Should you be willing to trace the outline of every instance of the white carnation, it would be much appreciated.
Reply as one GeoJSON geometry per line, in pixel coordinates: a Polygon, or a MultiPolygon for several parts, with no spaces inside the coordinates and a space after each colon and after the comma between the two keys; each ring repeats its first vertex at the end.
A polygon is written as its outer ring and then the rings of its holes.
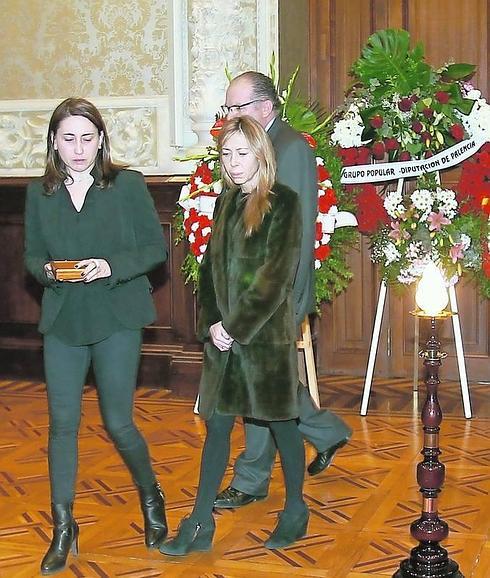
{"type": "Polygon", "coordinates": [[[383,250],[385,257],[385,266],[389,265],[400,258],[400,253],[394,244],[390,242],[384,248],[383,246],[383,250]]]}
{"type": "Polygon", "coordinates": [[[465,115],[461,113],[458,114],[467,133],[472,137],[478,140],[486,141],[490,141],[490,106],[485,99],[477,99],[475,102],[469,115],[465,115]]]}
{"type": "Polygon", "coordinates": [[[458,208],[458,204],[456,200],[456,195],[454,191],[450,189],[445,189],[437,188],[435,195],[436,199],[438,202],[438,208],[443,212],[445,216],[451,219],[455,217],[457,213],[458,208]]]}
{"type": "Polygon", "coordinates": [[[464,233],[463,232],[460,236],[460,242],[464,251],[465,251],[470,247],[471,243],[471,237],[468,235],[464,233]]]}
{"type": "Polygon", "coordinates": [[[363,143],[361,136],[364,129],[364,124],[362,119],[358,112],[358,107],[352,104],[343,118],[336,122],[331,138],[332,143],[340,146],[344,148],[357,147],[361,146],[363,143]]]}
{"type": "Polygon", "coordinates": [[[402,203],[402,193],[395,190],[388,193],[384,200],[384,206],[388,214],[393,218],[397,218],[401,214],[405,212],[405,208],[402,203]]]}

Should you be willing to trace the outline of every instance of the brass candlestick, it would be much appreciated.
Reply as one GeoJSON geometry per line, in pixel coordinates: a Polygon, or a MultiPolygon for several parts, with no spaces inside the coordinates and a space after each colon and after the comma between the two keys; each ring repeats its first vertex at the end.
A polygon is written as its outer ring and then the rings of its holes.
{"type": "Polygon", "coordinates": [[[424,459],[417,465],[417,479],[423,498],[421,517],[412,523],[410,529],[412,537],[420,544],[411,550],[410,558],[403,560],[393,578],[464,578],[456,562],[448,558],[448,551],[438,543],[447,538],[449,531],[447,523],[438,517],[438,497],[445,478],[445,467],[440,461],[439,435],[442,413],[437,394],[439,379],[439,368],[447,354],[440,351],[440,343],[437,338],[436,319],[445,319],[453,314],[445,311],[433,317],[420,311],[410,312],[419,317],[430,319],[430,335],[423,350],[419,353],[425,368],[425,382],[427,393],[421,416],[424,432],[424,446],[422,452],[424,459]]]}

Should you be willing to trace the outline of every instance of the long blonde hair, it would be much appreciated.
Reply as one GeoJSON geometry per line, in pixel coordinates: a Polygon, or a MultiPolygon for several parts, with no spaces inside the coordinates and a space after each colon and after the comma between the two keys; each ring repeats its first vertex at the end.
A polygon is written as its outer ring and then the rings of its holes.
{"type": "Polygon", "coordinates": [[[257,186],[247,195],[244,213],[245,234],[248,238],[259,228],[265,216],[271,207],[270,199],[271,189],[275,181],[276,165],[274,150],[271,142],[266,132],[258,122],[249,116],[243,116],[227,120],[220,131],[218,139],[218,149],[220,153],[221,167],[221,175],[226,185],[230,188],[237,188],[224,168],[221,156],[223,147],[229,137],[239,132],[246,138],[252,152],[256,156],[259,165],[257,186]]]}

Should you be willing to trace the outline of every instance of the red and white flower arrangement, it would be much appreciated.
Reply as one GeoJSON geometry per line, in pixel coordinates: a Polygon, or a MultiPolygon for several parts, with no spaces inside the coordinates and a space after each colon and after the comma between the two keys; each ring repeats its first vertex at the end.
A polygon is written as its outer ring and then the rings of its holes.
{"type": "MultiPolygon", "coordinates": [[[[465,80],[474,72],[474,66],[466,64],[448,64],[437,70],[425,62],[422,45],[410,49],[408,32],[401,30],[385,30],[374,33],[351,70],[356,82],[347,92],[343,105],[335,112],[330,141],[335,146],[344,166],[366,165],[375,162],[421,163],[466,139],[476,148],[490,139],[490,108],[480,92],[465,80]]],[[[383,279],[392,285],[407,286],[419,279],[429,261],[436,263],[443,271],[447,281],[454,283],[466,271],[479,281],[483,294],[490,296],[489,257],[488,253],[489,227],[490,155],[486,144],[472,159],[463,163],[461,178],[456,191],[441,185],[438,173],[426,173],[419,176],[411,190],[400,181],[394,191],[386,182],[377,188],[371,183],[363,182],[353,186],[356,192],[357,216],[359,231],[370,239],[372,261],[380,265],[383,279]]]]}
{"type": "MultiPolygon", "coordinates": [[[[357,223],[354,215],[350,212],[354,206],[340,184],[340,175],[341,165],[327,144],[328,138],[325,127],[326,123],[319,123],[315,114],[305,103],[291,99],[291,92],[296,76],[296,72],[289,82],[288,87],[281,95],[282,105],[282,118],[288,122],[303,135],[308,144],[315,150],[317,160],[319,207],[316,225],[315,259],[316,281],[316,299],[318,306],[321,302],[330,300],[338,293],[345,289],[352,275],[346,263],[346,253],[354,241],[356,233],[354,228],[357,223]]],[[[211,147],[200,157],[187,158],[182,160],[197,160],[197,164],[187,183],[182,187],[179,202],[182,210],[175,222],[179,240],[185,237],[189,244],[189,250],[182,267],[186,280],[196,282],[199,274],[199,265],[203,258],[212,229],[212,218],[215,201],[222,189],[218,153],[215,148],[211,147]]],[[[224,120],[219,117],[210,132],[215,139],[224,120]]]]}
{"type": "Polygon", "coordinates": [[[212,218],[216,199],[221,191],[221,181],[215,178],[213,171],[216,164],[216,160],[201,159],[198,163],[187,184],[182,187],[179,202],[183,210],[183,228],[189,244],[190,251],[198,263],[202,261],[212,229],[212,218]]]}

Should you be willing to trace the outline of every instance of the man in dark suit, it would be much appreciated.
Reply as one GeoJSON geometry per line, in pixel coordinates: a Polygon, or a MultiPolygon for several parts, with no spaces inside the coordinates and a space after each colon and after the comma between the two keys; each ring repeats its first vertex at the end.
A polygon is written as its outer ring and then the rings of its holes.
{"type": "MultiPolygon", "coordinates": [[[[295,304],[296,321],[298,328],[305,316],[315,310],[314,293],[314,258],[315,224],[317,213],[318,192],[316,164],[313,153],[303,137],[278,117],[280,102],[275,88],[270,78],[258,72],[250,71],[238,76],[232,80],[227,90],[224,110],[229,118],[248,114],[259,122],[268,133],[276,153],[277,169],[276,180],[288,186],[299,194],[301,203],[303,232],[300,259],[293,288],[295,304]]],[[[230,486],[218,494],[215,503],[215,508],[236,508],[267,497],[276,448],[269,428],[245,419],[246,447],[235,463],[235,474],[230,486]]],[[[338,416],[327,410],[317,410],[306,387],[299,387],[300,415],[299,427],[303,435],[317,450],[317,455],[307,469],[311,475],[318,474],[330,465],[336,450],[346,444],[352,433],[350,429],[338,416]]]]}

